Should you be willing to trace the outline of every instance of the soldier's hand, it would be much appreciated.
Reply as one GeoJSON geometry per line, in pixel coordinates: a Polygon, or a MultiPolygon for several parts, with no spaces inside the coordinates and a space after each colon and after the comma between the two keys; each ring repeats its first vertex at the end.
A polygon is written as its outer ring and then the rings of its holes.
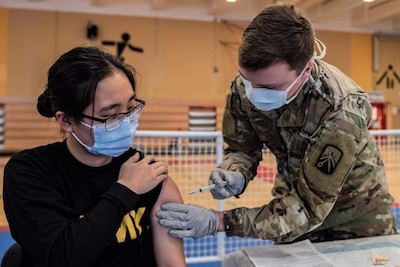
{"type": "Polygon", "coordinates": [[[233,196],[239,195],[242,191],[245,184],[245,179],[242,173],[234,171],[229,171],[220,169],[216,169],[211,172],[209,180],[209,184],[214,184],[217,186],[213,189],[211,191],[214,199],[224,199],[233,196]]]}
{"type": "Polygon", "coordinates": [[[216,233],[218,229],[219,219],[217,214],[214,210],[201,207],[196,205],[176,203],[166,203],[161,205],[161,209],[155,213],[160,220],[160,224],[165,227],[173,229],[168,232],[172,236],[182,238],[200,238],[208,235],[212,235],[216,233]]]}

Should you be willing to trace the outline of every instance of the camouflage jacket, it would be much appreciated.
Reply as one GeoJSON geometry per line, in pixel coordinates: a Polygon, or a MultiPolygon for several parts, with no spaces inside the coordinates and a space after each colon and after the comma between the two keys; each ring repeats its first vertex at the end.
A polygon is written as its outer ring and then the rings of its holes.
{"type": "MultiPolygon", "coordinates": [[[[304,85],[296,99],[282,108],[266,112],[257,109],[248,101],[240,76],[236,77],[229,92],[223,120],[223,134],[227,147],[223,160],[219,167],[223,169],[242,172],[246,179],[246,184],[255,177],[258,164],[262,159],[262,149],[265,144],[277,158],[277,173],[272,191],[273,200],[264,206],[256,208],[237,208],[225,212],[224,218],[227,235],[254,237],[274,240],[278,243],[290,242],[312,231],[335,227],[340,230],[340,226],[377,210],[380,206],[384,206],[383,217],[392,222],[393,218],[390,212],[390,205],[394,200],[388,193],[383,163],[376,144],[368,129],[372,115],[372,106],[364,91],[348,77],[333,66],[317,60],[314,65],[309,81],[304,85]]],[[[387,230],[379,229],[381,235],[387,230]]],[[[372,230],[364,229],[366,233],[372,230]]]]}

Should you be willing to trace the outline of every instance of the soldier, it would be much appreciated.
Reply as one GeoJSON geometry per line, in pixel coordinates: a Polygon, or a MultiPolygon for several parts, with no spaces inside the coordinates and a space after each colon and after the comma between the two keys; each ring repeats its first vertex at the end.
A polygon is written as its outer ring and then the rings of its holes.
{"type": "Polygon", "coordinates": [[[368,129],[371,122],[372,106],[365,93],[357,84],[335,67],[321,60],[326,50],[322,42],[315,39],[312,24],[292,6],[283,4],[270,6],[257,15],[245,30],[239,50],[239,73],[232,83],[227,100],[223,121],[223,134],[227,147],[222,163],[211,173],[209,182],[218,185],[211,192],[214,198],[223,199],[242,194],[248,184],[256,175],[257,166],[262,159],[262,149],[265,144],[277,158],[277,172],[272,192],[273,198],[267,205],[255,208],[242,207],[231,210],[220,212],[189,204],[165,203],[157,214],[162,225],[171,228],[171,236],[197,238],[223,231],[229,236],[253,237],[273,240],[277,243],[289,243],[309,238],[313,242],[392,234],[396,234],[396,223],[391,208],[393,199],[388,191],[383,162],[375,142],[368,129]],[[319,49],[320,55],[316,55],[314,51],[319,49]]]}

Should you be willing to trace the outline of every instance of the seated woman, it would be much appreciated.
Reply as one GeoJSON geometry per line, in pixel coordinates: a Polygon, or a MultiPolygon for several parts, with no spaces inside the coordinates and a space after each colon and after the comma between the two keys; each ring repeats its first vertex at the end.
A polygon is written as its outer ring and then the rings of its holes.
{"type": "Polygon", "coordinates": [[[4,173],[4,206],[12,236],[22,247],[22,266],[60,267],[65,266],[121,267],[126,266],[185,266],[182,240],[168,235],[168,229],[161,227],[155,214],[161,203],[174,201],[183,202],[178,188],[168,174],[167,165],[130,147],[138,125],[138,119],[145,103],[138,99],[134,69],[114,56],[96,47],[77,47],[60,56],[49,70],[47,87],[38,99],[37,108],[42,116],[55,118],[66,137],[64,141],[25,150],[13,156],[7,164],[4,173]]]}

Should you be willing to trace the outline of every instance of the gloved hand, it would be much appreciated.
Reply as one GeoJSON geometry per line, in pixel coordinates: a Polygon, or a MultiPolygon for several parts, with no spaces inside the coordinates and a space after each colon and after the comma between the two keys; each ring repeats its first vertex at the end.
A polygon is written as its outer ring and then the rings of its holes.
{"type": "Polygon", "coordinates": [[[161,205],[161,209],[155,213],[160,220],[160,224],[165,227],[171,228],[169,234],[174,237],[185,238],[189,237],[194,238],[198,238],[215,234],[218,229],[219,219],[217,214],[214,210],[201,207],[196,205],[176,203],[166,203],[161,205]]]}
{"type": "Polygon", "coordinates": [[[235,196],[241,193],[245,184],[245,179],[241,172],[233,171],[229,171],[220,169],[216,169],[211,172],[209,180],[209,184],[215,183],[216,185],[215,189],[212,189],[211,192],[214,199],[225,199],[234,195],[235,196]],[[228,182],[224,185],[224,181],[228,182]]]}

